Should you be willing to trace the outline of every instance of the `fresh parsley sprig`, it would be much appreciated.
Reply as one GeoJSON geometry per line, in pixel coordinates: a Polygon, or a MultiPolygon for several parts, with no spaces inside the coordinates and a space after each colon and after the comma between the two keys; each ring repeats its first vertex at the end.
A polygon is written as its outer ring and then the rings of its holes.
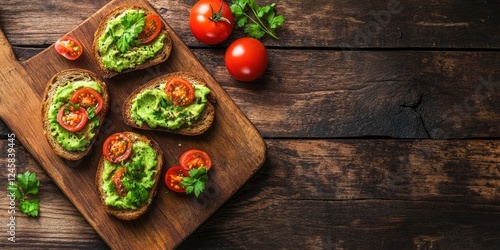
{"type": "Polygon", "coordinates": [[[193,169],[189,171],[189,176],[187,177],[183,177],[183,179],[180,183],[181,186],[185,187],[185,191],[188,195],[194,192],[194,195],[197,197],[202,193],[208,180],[207,168],[201,167],[203,168],[193,169]]]}
{"type": "Polygon", "coordinates": [[[125,169],[125,175],[121,180],[127,191],[127,199],[137,206],[139,206],[149,199],[149,195],[148,190],[141,181],[146,175],[144,171],[144,158],[142,155],[140,158],[133,162],[128,165],[125,169]]]}
{"type": "Polygon", "coordinates": [[[37,217],[39,213],[39,198],[29,198],[28,195],[34,195],[38,194],[40,182],[36,176],[36,174],[29,171],[24,172],[26,173],[18,174],[17,177],[17,182],[13,182],[7,185],[8,195],[14,195],[15,199],[20,201],[18,208],[22,212],[28,215],[33,217],[37,217]]]}
{"type": "Polygon", "coordinates": [[[230,8],[237,22],[237,27],[244,27],[244,32],[251,37],[258,39],[262,38],[266,34],[267,34],[276,39],[280,39],[275,35],[274,31],[281,26],[284,21],[284,16],[280,15],[276,15],[275,10],[276,2],[270,5],[262,6],[258,6],[255,0],[233,0],[230,8]]]}
{"type": "Polygon", "coordinates": [[[114,34],[112,29],[109,30],[110,34],[117,45],[120,52],[124,53],[130,49],[130,47],[136,46],[139,42],[138,37],[142,31],[144,27],[146,18],[142,13],[136,12],[138,13],[133,13],[126,15],[124,19],[120,22],[123,27],[123,34],[114,34]]]}

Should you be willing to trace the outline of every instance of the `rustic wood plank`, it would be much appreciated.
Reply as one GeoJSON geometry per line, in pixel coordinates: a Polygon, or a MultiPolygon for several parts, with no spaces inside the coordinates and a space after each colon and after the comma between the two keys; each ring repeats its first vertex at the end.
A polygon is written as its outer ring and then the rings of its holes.
{"type": "MultiPolygon", "coordinates": [[[[193,53],[228,93],[235,102],[265,137],[352,137],[375,136],[398,138],[432,138],[436,139],[455,138],[500,137],[500,106],[494,101],[500,98],[500,54],[493,52],[475,52],[457,51],[449,52],[427,51],[399,51],[377,52],[370,51],[344,52],[321,50],[293,50],[269,49],[270,61],[269,68],[262,78],[253,83],[242,83],[231,78],[224,66],[224,51],[220,49],[192,49],[193,53]]],[[[18,49],[18,53],[28,58],[40,50],[18,49]]]]}
{"type": "Polygon", "coordinates": [[[269,154],[267,163],[248,184],[217,214],[181,245],[179,249],[192,249],[210,245],[214,249],[248,248],[365,249],[494,249],[500,245],[500,167],[500,143],[496,141],[437,141],[433,140],[417,141],[387,140],[266,140],[269,154]]]}
{"type": "MultiPolygon", "coordinates": [[[[274,247],[283,248],[351,248],[442,249],[489,249],[500,244],[500,237],[497,233],[500,229],[500,141],[471,140],[449,141],[437,140],[283,140],[271,139],[266,141],[268,148],[268,161],[246,185],[218,212],[213,216],[182,244],[178,249],[224,249],[245,248],[258,249],[274,247]]],[[[20,237],[15,246],[24,247],[64,246],[77,238],[82,247],[103,247],[95,233],[71,204],[59,191],[22,147],[15,147],[21,162],[19,171],[29,169],[38,173],[42,179],[42,203],[41,218],[35,219],[19,215],[17,233],[20,237]],[[55,225],[61,225],[66,233],[62,235],[55,225]],[[24,235],[29,235],[31,239],[20,238],[24,235]],[[77,235],[80,230],[84,236],[77,235]]],[[[0,140],[0,149],[6,149],[7,140],[0,140]]],[[[5,221],[5,213],[0,213],[0,220],[5,221]]],[[[0,197],[0,202],[5,202],[6,197],[0,197]]],[[[0,246],[9,246],[1,241],[0,246]]]]}
{"type": "Polygon", "coordinates": [[[498,232],[500,228],[498,207],[481,206],[465,204],[413,201],[399,201],[395,200],[385,201],[373,200],[345,201],[317,200],[305,201],[289,199],[277,200],[261,199],[252,196],[259,201],[250,201],[228,205],[181,245],[178,249],[297,249],[449,249],[496,249],[500,243],[498,232]]]}
{"type": "Polygon", "coordinates": [[[232,79],[223,65],[223,52],[202,51],[196,54],[200,60],[209,70],[223,85],[227,92],[265,137],[350,137],[377,136],[396,138],[432,138],[436,139],[455,138],[500,137],[500,107],[496,102],[500,97],[500,54],[493,52],[477,52],[381,51],[347,52],[307,50],[269,50],[270,64],[267,71],[259,81],[253,84],[238,82],[232,79]]]}
{"type": "MultiPolygon", "coordinates": [[[[285,24],[277,33],[281,40],[264,39],[266,45],[294,47],[324,47],[350,50],[356,48],[470,48],[499,49],[500,35],[498,30],[500,1],[431,1],[422,6],[421,1],[378,0],[360,3],[346,0],[292,1],[280,1],[262,0],[261,4],[277,2],[277,12],[285,16],[285,24]]],[[[82,2],[78,1],[67,1],[63,3],[52,1],[32,0],[27,3],[20,0],[13,0],[0,2],[0,19],[7,35],[13,45],[35,45],[42,46],[53,43],[59,37],[73,28],[103,6],[107,1],[103,0],[82,2]],[[46,19],[47,14],[54,18],[46,19]]],[[[188,21],[189,12],[195,1],[150,0],[151,3],[180,36],[184,42],[191,46],[204,46],[195,39],[190,32],[188,21]]],[[[244,35],[240,30],[236,30],[230,38],[221,46],[225,46],[231,41],[244,35]]]]}

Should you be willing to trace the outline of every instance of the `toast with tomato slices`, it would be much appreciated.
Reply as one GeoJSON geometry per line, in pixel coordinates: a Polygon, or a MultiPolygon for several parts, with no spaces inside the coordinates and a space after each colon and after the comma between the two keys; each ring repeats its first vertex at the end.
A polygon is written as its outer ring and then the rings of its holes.
{"type": "MultiPolygon", "coordinates": [[[[95,181],[98,193],[101,199],[102,204],[106,212],[107,213],[123,220],[133,220],[138,218],[149,210],[153,199],[157,192],[157,187],[161,179],[162,171],[164,163],[164,159],[162,151],[159,144],[143,135],[132,132],[126,131],[120,133],[126,134],[130,140],[132,144],[140,141],[144,142],[151,147],[155,151],[157,163],[153,170],[157,172],[152,177],[154,183],[149,190],[147,201],[143,203],[135,209],[125,209],[112,206],[106,204],[107,195],[103,188],[105,182],[103,179],[103,175],[105,168],[104,162],[106,161],[104,155],[101,156],[97,170],[95,181]]],[[[132,152],[128,159],[123,160],[122,164],[127,161],[131,161],[134,152],[132,152]]],[[[112,188],[116,188],[114,185],[112,188]]]]}
{"type": "Polygon", "coordinates": [[[170,129],[162,127],[151,127],[145,122],[140,125],[136,123],[132,117],[132,109],[133,99],[144,90],[158,88],[162,83],[166,83],[169,79],[177,77],[185,79],[192,85],[199,85],[206,86],[206,82],[192,73],[186,72],[175,72],[158,77],[148,82],[135,90],[125,99],[122,112],[125,124],[138,129],[162,131],[189,136],[194,136],[202,134],[212,126],[215,118],[215,110],[216,98],[210,93],[208,94],[205,108],[203,109],[198,118],[190,125],[186,124],[177,129],[170,129]]]}
{"type": "MultiPolygon", "coordinates": [[[[89,153],[102,126],[102,124],[108,110],[109,96],[106,84],[94,73],[88,70],[76,68],[61,71],[54,75],[47,83],[41,103],[41,117],[44,134],[50,146],[56,154],[66,159],[75,161],[80,159],[89,153]],[[49,112],[51,109],[51,105],[55,105],[54,96],[57,93],[58,89],[67,85],[79,81],[91,81],[97,83],[101,90],[100,94],[103,100],[103,104],[101,110],[92,118],[95,123],[99,123],[92,129],[86,130],[85,126],[81,131],[74,133],[79,133],[79,135],[86,136],[90,133],[94,135],[90,140],[89,144],[82,150],[67,150],[58,142],[55,136],[57,136],[51,127],[49,116],[49,112]]],[[[53,127],[58,125],[52,124],[53,127]]]]}
{"type": "Polygon", "coordinates": [[[125,73],[154,66],[167,60],[172,50],[172,39],[170,34],[166,28],[166,24],[162,20],[160,16],[160,20],[162,25],[160,33],[165,35],[164,45],[162,49],[155,54],[154,57],[148,59],[144,62],[132,68],[125,69],[120,72],[106,68],[102,60],[102,56],[99,50],[99,39],[106,31],[109,21],[117,17],[122,14],[126,11],[131,9],[138,10],[145,10],[146,15],[151,14],[156,14],[141,7],[135,6],[123,6],[114,10],[108,14],[103,18],[94,34],[93,45],[92,44],[93,52],[93,56],[94,60],[97,64],[100,74],[105,78],[110,78],[119,74],[125,73]]]}

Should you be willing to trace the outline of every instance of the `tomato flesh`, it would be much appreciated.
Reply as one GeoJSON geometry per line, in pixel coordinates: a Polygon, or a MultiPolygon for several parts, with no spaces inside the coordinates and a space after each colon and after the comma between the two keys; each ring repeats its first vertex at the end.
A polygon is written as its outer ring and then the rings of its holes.
{"type": "Polygon", "coordinates": [[[106,139],[103,145],[103,155],[105,159],[113,163],[118,163],[128,159],[132,152],[132,142],[128,136],[124,133],[115,133],[106,139]]]}
{"type": "Polygon", "coordinates": [[[193,102],[194,98],[194,89],[193,85],[186,80],[182,78],[172,78],[167,81],[165,88],[167,97],[174,105],[181,106],[186,106],[193,102]]]}
{"type": "Polygon", "coordinates": [[[141,40],[140,44],[146,44],[150,42],[156,38],[160,32],[162,28],[162,25],[161,20],[159,16],[154,14],[150,14],[146,16],[144,27],[142,31],[139,35],[139,39],[141,40]]]}
{"type": "Polygon", "coordinates": [[[85,87],[78,89],[70,98],[70,102],[76,104],[78,104],[83,107],[87,109],[91,107],[95,107],[95,114],[97,114],[101,111],[104,104],[104,101],[101,95],[95,90],[91,88],[87,87],[85,87]]]}
{"type": "Polygon", "coordinates": [[[181,193],[185,193],[185,188],[179,184],[183,181],[183,177],[189,176],[189,174],[186,169],[180,166],[175,166],[170,168],[167,172],[165,176],[165,183],[168,188],[175,192],[181,193]]]}
{"type": "Polygon", "coordinates": [[[54,46],[56,51],[60,54],[66,58],[70,60],[75,60],[80,57],[80,56],[83,52],[83,48],[81,44],[75,39],[69,36],[64,36],[59,39],[56,42],[54,46]]]}
{"type": "Polygon", "coordinates": [[[234,17],[228,4],[221,0],[200,0],[191,8],[189,21],[191,32],[200,42],[207,44],[216,44],[220,43],[228,38],[232,32],[234,24],[234,17]]]}
{"type": "Polygon", "coordinates": [[[125,168],[121,168],[113,175],[112,180],[115,185],[115,188],[120,195],[121,196],[126,196],[128,192],[127,191],[121,180],[125,173],[125,168]]]}
{"type": "Polygon", "coordinates": [[[253,81],[260,77],[266,70],[268,63],[268,57],[266,48],[259,40],[248,37],[235,40],[228,48],[225,54],[225,64],[228,71],[235,79],[242,81],[253,81]]]}
{"type": "Polygon", "coordinates": [[[189,170],[193,169],[197,169],[203,167],[207,168],[207,171],[211,169],[212,165],[212,161],[209,155],[204,151],[196,149],[192,149],[187,151],[182,154],[179,161],[181,166],[189,171],[189,170]]]}
{"type": "Polygon", "coordinates": [[[87,123],[88,119],[88,115],[86,110],[82,107],[77,108],[71,105],[64,105],[59,109],[57,119],[59,124],[65,129],[71,132],[77,132],[83,129],[87,123]]]}

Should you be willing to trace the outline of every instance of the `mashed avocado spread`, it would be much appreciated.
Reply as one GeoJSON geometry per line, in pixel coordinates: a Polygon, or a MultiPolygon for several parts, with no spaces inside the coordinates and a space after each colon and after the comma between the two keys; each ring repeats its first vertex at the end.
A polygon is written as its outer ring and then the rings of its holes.
{"type": "Polygon", "coordinates": [[[161,127],[169,129],[177,129],[185,125],[190,125],[197,120],[199,116],[205,107],[207,101],[206,96],[210,93],[210,89],[201,85],[194,85],[195,93],[195,98],[193,102],[187,106],[181,107],[173,105],[167,98],[165,91],[165,82],[153,89],[147,89],[138,94],[132,101],[131,114],[133,121],[141,127],[145,122],[151,128],[161,127]]]}
{"type": "Polygon", "coordinates": [[[162,50],[164,45],[165,33],[160,33],[151,43],[131,47],[129,50],[123,53],[119,49],[117,43],[116,38],[121,36],[127,31],[127,27],[122,24],[123,20],[129,15],[134,15],[138,13],[144,16],[145,12],[142,10],[132,10],[132,9],[124,12],[118,16],[108,21],[107,27],[103,33],[98,39],[98,49],[101,55],[102,62],[107,69],[120,72],[126,69],[134,68],[143,63],[148,59],[154,57],[156,53],[162,50]]]}
{"type": "Polygon", "coordinates": [[[102,187],[105,194],[106,194],[105,203],[110,206],[125,209],[136,209],[145,203],[150,203],[149,192],[154,183],[154,176],[157,171],[155,168],[157,164],[157,159],[155,150],[145,142],[139,141],[132,144],[132,153],[129,160],[117,164],[104,160],[104,168],[102,176],[104,183],[102,187]],[[121,180],[127,191],[127,196],[121,196],[116,189],[115,185],[112,180],[115,173],[124,167],[128,169],[134,169],[132,172],[134,176],[130,177],[126,174],[122,178],[121,180]]]}
{"type": "Polygon", "coordinates": [[[56,140],[65,150],[72,151],[84,151],[96,134],[93,133],[94,128],[99,125],[99,118],[96,116],[88,121],[84,128],[78,132],[69,132],[60,125],[57,120],[58,112],[62,105],[68,103],[72,94],[78,89],[84,87],[89,87],[102,94],[102,90],[98,83],[91,81],[77,81],[73,82],[69,82],[64,86],[59,87],[56,91],[53,98],[53,102],[49,108],[48,115],[49,125],[52,135],[56,140]]]}

